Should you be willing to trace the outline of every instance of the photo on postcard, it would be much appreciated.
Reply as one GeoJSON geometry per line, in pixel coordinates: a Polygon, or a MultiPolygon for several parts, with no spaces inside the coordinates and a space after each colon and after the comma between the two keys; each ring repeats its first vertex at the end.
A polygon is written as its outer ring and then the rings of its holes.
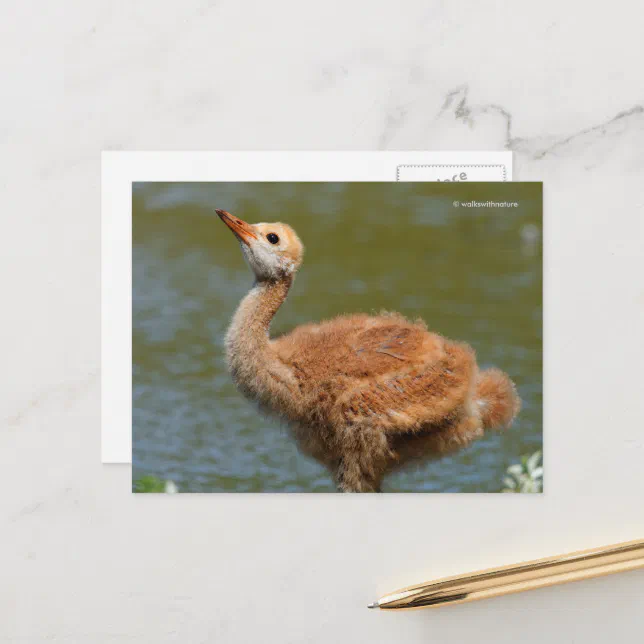
{"type": "Polygon", "coordinates": [[[537,492],[543,490],[542,440],[542,183],[407,182],[321,183],[305,182],[133,183],[132,204],[132,474],[134,492],[537,492]]]}

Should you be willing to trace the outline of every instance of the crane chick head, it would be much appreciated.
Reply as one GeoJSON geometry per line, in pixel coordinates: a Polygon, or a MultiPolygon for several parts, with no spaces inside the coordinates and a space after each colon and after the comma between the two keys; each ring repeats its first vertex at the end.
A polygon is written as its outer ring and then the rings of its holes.
{"type": "Polygon", "coordinates": [[[239,241],[244,257],[258,281],[277,280],[282,279],[295,273],[301,264],[304,250],[303,246],[295,232],[290,226],[280,223],[260,223],[252,225],[238,218],[223,210],[216,209],[217,214],[233,233],[239,241]]]}

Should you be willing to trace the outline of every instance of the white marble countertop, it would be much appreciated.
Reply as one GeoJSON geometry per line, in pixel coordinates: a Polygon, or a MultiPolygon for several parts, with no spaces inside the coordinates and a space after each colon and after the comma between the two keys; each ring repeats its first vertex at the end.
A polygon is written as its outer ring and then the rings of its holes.
{"type": "Polygon", "coordinates": [[[0,642],[284,642],[371,641],[586,642],[625,641],[644,626],[644,571],[449,609],[390,615],[365,610],[373,595],[440,573],[447,574],[644,536],[643,496],[644,402],[640,365],[644,359],[644,94],[641,2],[621,0],[602,6],[584,2],[336,2],[233,2],[229,0],[118,3],[97,1],[13,5],[5,17],[2,50],[5,67],[0,143],[3,161],[2,219],[3,365],[0,442],[2,494],[0,500],[0,642]],[[130,496],[130,467],[100,465],[100,151],[109,149],[176,150],[512,149],[515,179],[545,182],[545,429],[547,488],[542,498],[503,498],[508,513],[494,526],[485,517],[498,498],[470,499],[452,523],[421,531],[428,514],[465,501],[453,497],[383,496],[376,499],[230,496],[159,498],[130,496]]]}

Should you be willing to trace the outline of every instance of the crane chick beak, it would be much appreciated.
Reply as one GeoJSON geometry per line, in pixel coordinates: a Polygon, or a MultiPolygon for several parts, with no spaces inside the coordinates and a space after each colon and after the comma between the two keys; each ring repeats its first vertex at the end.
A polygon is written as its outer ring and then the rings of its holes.
{"type": "Polygon", "coordinates": [[[251,225],[238,218],[233,216],[225,210],[216,209],[216,212],[220,218],[229,228],[237,238],[240,241],[249,246],[252,241],[257,240],[257,236],[251,225]]]}

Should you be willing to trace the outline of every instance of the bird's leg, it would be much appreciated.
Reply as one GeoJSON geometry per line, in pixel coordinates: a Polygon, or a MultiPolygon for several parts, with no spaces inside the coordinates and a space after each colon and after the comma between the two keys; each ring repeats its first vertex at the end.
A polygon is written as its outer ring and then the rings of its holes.
{"type": "Polygon", "coordinates": [[[380,487],[372,477],[367,476],[363,473],[355,459],[350,457],[342,459],[336,474],[337,484],[339,492],[380,492],[380,487]]]}
{"type": "Polygon", "coordinates": [[[378,432],[369,428],[354,428],[346,433],[353,435],[351,440],[343,445],[342,453],[336,473],[338,489],[343,492],[379,492],[381,483],[387,464],[390,453],[386,438],[378,432]]]}

